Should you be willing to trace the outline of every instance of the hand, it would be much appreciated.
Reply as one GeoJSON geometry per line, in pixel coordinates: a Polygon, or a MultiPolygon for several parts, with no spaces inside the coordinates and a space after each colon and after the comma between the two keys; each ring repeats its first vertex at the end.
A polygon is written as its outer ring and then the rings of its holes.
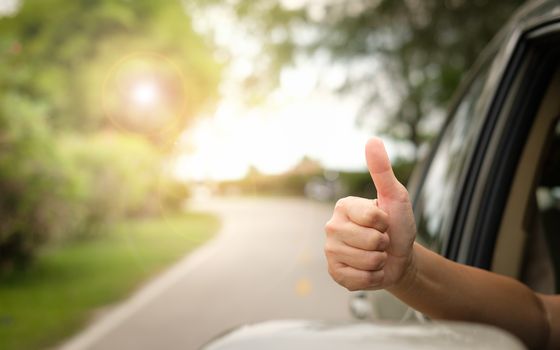
{"type": "Polygon", "coordinates": [[[416,233],[416,226],[407,190],[395,177],[382,141],[373,137],[366,145],[366,161],[378,195],[378,200],[350,197],[337,201],[332,218],[328,221],[325,227],[327,238],[325,245],[325,253],[327,258],[329,273],[335,281],[350,290],[359,290],[389,288],[398,284],[414,269],[413,246],[416,233]]]}

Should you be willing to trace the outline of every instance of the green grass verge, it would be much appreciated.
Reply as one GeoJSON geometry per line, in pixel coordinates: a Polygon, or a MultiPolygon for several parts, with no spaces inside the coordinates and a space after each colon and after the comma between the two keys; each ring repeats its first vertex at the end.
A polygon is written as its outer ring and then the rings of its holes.
{"type": "Polygon", "coordinates": [[[144,281],[211,237],[219,226],[216,217],[204,214],[179,214],[172,217],[121,222],[109,228],[107,233],[88,240],[80,241],[53,248],[43,254],[29,270],[11,276],[0,281],[0,349],[4,350],[42,348],[52,345],[76,331],[90,318],[94,310],[123,299],[144,281]]]}

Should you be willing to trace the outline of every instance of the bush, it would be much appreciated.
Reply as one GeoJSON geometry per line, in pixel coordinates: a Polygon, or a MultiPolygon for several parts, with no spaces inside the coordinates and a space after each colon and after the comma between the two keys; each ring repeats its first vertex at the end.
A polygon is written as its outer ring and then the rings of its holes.
{"type": "Polygon", "coordinates": [[[77,183],[72,199],[81,210],[83,214],[83,224],[85,231],[90,232],[94,231],[100,226],[117,218],[141,213],[146,210],[147,200],[155,187],[159,165],[159,158],[157,154],[149,144],[138,137],[117,134],[110,132],[106,132],[85,137],[84,135],[67,136],[60,140],[60,147],[63,154],[68,168],[72,170],[77,183]]]}
{"type": "Polygon", "coordinates": [[[134,216],[159,214],[163,210],[175,210],[180,208],[188,193],[184,185],[162,174],[162,157],[149,142],[138,136],[107,132],[88,135],[54,135],[47,125],[45,109],[27,98],[14,94],[7,94],[0,99],[0,273],[10,272],[16,267],[22,267],[29,263],[41,245],[48,241],[68,239],[101,232],[104,225],[118,218],[134,216]]]}
{"type": "Polygon", "coordinates": [[[0,267],[0,271],[10,271],[16,266],[23,266],[30,260],[37,246],[45,242],[52,237],[61,236],[67,228],[62,214],[66,205],[64,199],[66,190],[70,184],[63,169],[58,166],[60,162],[52,135],[45,120],[45,108],[18,94],[5,94],[0,99],[0,267]]]}
{"type": "Polygon", "coordinates": [[[189,188],[186,183],[180,181],[168,176],[162,174],[158,183],[157,193],[156,194],[160,211],[167,212],[175,212],[182,209],[186,199],[190,196],[191,193],[189,188]]]}

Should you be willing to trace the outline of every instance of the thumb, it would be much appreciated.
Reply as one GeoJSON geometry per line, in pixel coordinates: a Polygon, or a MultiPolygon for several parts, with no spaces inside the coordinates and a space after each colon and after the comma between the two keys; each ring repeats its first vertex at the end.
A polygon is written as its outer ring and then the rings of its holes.
{"type": "Polygon", "coordinates": [[[374,137],[367,142],[365,151],[367,164],[371,176],[379,196],[388,197],[397,197],[402,193],[403,185],[400,184],[393,172],[390,161],[384,146],[383,141],[379,138],[374,137]]]}

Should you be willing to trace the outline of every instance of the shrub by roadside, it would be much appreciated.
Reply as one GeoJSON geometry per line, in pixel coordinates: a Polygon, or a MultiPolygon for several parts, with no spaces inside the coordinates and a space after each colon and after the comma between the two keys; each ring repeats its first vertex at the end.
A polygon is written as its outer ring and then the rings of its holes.
{"type": "Polygon", "coordinates": [[[67,213],[71,208],[64,200],[70,188],[74,185],[71,178],[62,167],[58,166],[61,162],[57,150],[54,138],[44,118],[45,109],[18,94],[5,94],[0,99],[0,194],[0,267],[0,272],[12,271],[16,266],[25,266],[30,261],[37,247],[51,238],[63,236],[67,231],[72,229],[68,223],[67,213]]]}
{"type": "Polygon", "coordinates": [[[0,98],[0,195],[0,275],[28,265],[42,245],[53,240],[65,240],[101,232],[101,227],[121,218],[160,215],[162,211],[173,211],[179,209],[188,194],[186,187],[161,171],[163,156],[146,140],[138,136],[113,132],[104,132],[89,134],[71,134],[67,132],[58,135],[51,131],[46,120],[46,108],[19,94],[6,94],[0,98]]]}

